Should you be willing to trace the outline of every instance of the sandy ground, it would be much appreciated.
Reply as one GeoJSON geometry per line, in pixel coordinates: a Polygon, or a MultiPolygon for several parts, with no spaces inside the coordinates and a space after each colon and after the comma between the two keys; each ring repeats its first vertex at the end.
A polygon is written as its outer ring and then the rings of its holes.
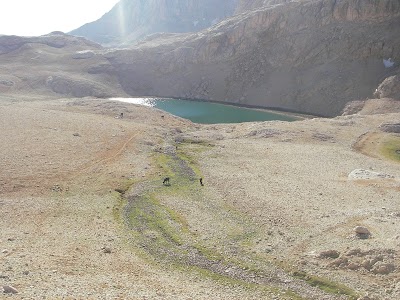
{"type": "MultiPolygon", "coordinates": [[[[0,286],[10,285],[18,290],[17,294],[2,293],[0,297],[16,299],[349,299],[345,296],[328,293],[293,275],[295,270],[345,285],[360,296],[368,295],[372,299],[400,299],[400,265],[399,258],[400,236],[400,164],[384,157],[379,150],[387,139],[399,139],[398,135],[380,132],[379,125],[383,122],[400,120],[400,114],[358,115],[326,119],[315,119],[293,122],[268,122],[220,125],[197,125],[159,111],[133,105],[96,99],[64,99],[38,100],[1,96],[0,101],[0,286]],[[160,233],[156,227],[151,234],[131,227],[124,216],[126,200],[133,206],[139,190],[149,189],[158,198],[157,206],[180,217],[182,226],[175,230],[183,242],[164,257],[162,243],[152,242],[160,233]],[[182,151],[195,158],[196,176],[202,176],[205,186],[188,182],[185,191],[173,190],[180,174],[155,164],[155,154],[182,151]],[[382,179],[349,180],[348,174],[356,169],[363,169],[391,175],[382,179]],[[200,254],[188,259],[195,245],[220,258],[208,259],[203,266],[210,274],[198,269],[200,254]],[[371,233],[368,239],[357,238],[353,230],[355,226],[365,226],[371,233]],[[161,183],[166,174],[171,176],[171,187],[168,191],[161,183]],[[322,255],[326,250],[338,251],[338,258],[322,255]],[[128,189],[122,199],[115,190],[128,189]],[[177,267],[177,255],[184,264],[177,267]],[[123,111],[124,118],[116,118],[123,111]],[[132,235],[135,230],[141,234],[132,235]]],[[[176,226],[171,219],[168,227],[176,226]]]]}

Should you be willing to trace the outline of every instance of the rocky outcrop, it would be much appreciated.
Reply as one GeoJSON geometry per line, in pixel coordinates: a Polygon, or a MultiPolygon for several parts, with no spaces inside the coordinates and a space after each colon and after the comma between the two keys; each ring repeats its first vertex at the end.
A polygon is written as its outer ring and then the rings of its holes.
{"type": "Polygon", "coordinates": [[[106,98],[111,96],[103,87],[93,82],[86,80],[80,80],[78,81],[70,78],[58,76],[49,76],[46,81],[46,86],[50,88],[54,92],[58,94],[75,97],[81,97],[92,96],[100,98],[106,98]]]}
{"type": "Polygon", "coordinates": [[[342,115],[349,115],[356,114],[365,115],[382,114],[395,113],[400,112],[400,101],[389,98],[383,98],[379,99],[371,99],[356,101],[352,101],[346,104],[342,115]]]}
{"type": "Polygon", "coordinates": [[[84,36],[92,40],[100,43],[123,44],[128,44],[150,34],[160,32],[188,32],[199,31],[212,25],[233,14],[238,0],[226,0],[222,1],[212,0],[173,0],[169,1],[159,0],[121,0],[112,10],[96,21],[85,25],[71,32],[71,34],[84,36]]]}
{"type": "Polygon", "coordinates": [[[400,77],[399,75],[395,75],[387,78],[382,82],[376,90],[374,94],[377,98],[391,98],[395,99],[400,100],[400,77]]]}
{"type": "Polygon", "coordinates": [[[394,133],[400,133],[400,122],[398,123],[384,123],[380,125],[380,129],[385,132],[394,133]]]}
{"type": "Polygon", "coordinates": [[[161,35],[150,37],[131,49],[109,52],[107,56],[110,64],[94,67],[97,72],[107,72],[117,75],[125,91],[132,95],[146,95],[197,98],[233,102],[238,104],[280,108],[327,116],[339,115],[348,101],[371,97],[377,86],[398,65],[388,68],[382,63],[382,58],[392,58],[394,62],[400,61],[400,37],[397,30],[400,26],[400,2],[393,0],[374,1],[370,0],[313,0],[266,6],[231,17],[210,28],[197,33],[182,35],[161,35]]]}

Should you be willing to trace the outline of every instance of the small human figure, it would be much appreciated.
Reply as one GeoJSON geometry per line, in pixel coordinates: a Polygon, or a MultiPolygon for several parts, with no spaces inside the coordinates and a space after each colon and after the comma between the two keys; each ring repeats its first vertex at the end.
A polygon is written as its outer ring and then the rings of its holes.
{"type": "Polygon", "coordinates": [[[120,117],[122,120],[123,116],[123,112],[120,113],[120,117]]]}
{"type": "Polygon", "coordinates": [[[165,179],[164,177],[163,184],[164,185],[170,185],[170,179],[171,178],[167,177],[165,179]]]}
{"type": "Polygon", "coordinates": [[[203,181],[203,179],[201,177],[200,179],[199,182],[200,180],[200,185],[203,186],[204,186],[203,181]]]}

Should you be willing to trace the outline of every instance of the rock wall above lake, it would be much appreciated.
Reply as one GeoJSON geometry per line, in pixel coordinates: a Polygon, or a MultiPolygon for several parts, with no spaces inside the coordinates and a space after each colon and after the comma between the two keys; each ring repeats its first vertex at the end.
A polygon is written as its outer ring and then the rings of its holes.
{"type": "Polygon", "coordinates": [[[198,33],[179,35],[167,34],[150,37],[129,50],[118,50],[108,53],[109,64],[93,67],[92,72],[108,72],[116,75],[125,91],[132,95],[149,95],[206,99],[293,110],[328,116],[339,115],[348,101],[371,97],[376,88],[387,76],[397,71],[400,59],[400,2],[396,0],[373,1],[369,0],[316,0],[284,3],[280,5],[264,6],[234,16],[198,33]],[[392,67],[385,66],[382,61],[390,57],[394,63],[392,67]]]}
{"type": "MultiPolygon", "coordinates": [[[[371,98],[376,90],[378,97],[398,98],[398,85],[400,54],[400,2],[396,0],[344,0],[256,1],[237,2],[237,13],[211,27],[195,33],[160,33],[149,36],[138,43],[122,49],[108,49],[88,40],[59,33],[33,38],[0,36],[0,62],[3,67],[0,77],[2,92],[25,91],[41,93],[62,94],[66,96],[94,96],[103,97],[121,95],[174,97],[212,100],[238,104],[277,108],[327,116],[339,115],[349,101],[371,98]]],[[[159,16],[167,19],[172,10],[159,6],[159,16]]],[[[188,0],[183,8],[199,4],[188,0]]]]}

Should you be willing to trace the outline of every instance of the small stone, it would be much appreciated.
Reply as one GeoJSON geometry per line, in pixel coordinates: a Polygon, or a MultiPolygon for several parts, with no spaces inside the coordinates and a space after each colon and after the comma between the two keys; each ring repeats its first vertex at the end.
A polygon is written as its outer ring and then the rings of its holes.
{"type": "Polygon", "coordinates": [[[103,247],[102,249],[104,253],[110,254],[112,252],[111,248],[107,247],[103,247]]]}
{"type": "Polygon", "coordinates": [[[365,227],[361,226],[358,226],[354,228],[355,233],[361,235],[370,235],[370,231],[365,227]]]}
{"type": "Polygon", "coordinates": [[[358,249],[353,249],[348,251],[346,254],[346,256],[363,256],[363,254],[361,250],[362,249],[356,248],[358,249]]]}
{"type": "Polygon", "coordinates": [[[386,275],[394,271],[395,270],[395,266],[392,264],[387,264],[379,262],[377,263],[376,263],[371,271],[371,272],[375,274],[386,275]]]}
{"type": "Polygon", "coordinates": [[[359,269],[360,266],[357,264],[353,262],[348,265],[348,269],[352,270],[356,270],[359,269]]]}
{"type": "Polygon", "coordinates": [[[339,252],[335,250],[328,250],[326,251],[322,251],[319,255],[320,258],[334,258],[334,259],[339,257],[340,256],[340,252],[339,252]]]}
{"type": "Polygon", "coordinates": [[[348,265],[348,260],[349,259],[341,257],[343,258],[338,258],[331,262],[329,265],[333,267],[342,267],[340,268],[347,267],[348,265]]]}
{"type": "Polygon", "coordinates": [[[271,253],[273,251],[272,247],[267,247],[265,250],[266,253],[271,253]]]}
{"type": "Polygon", "coordinates": [[[6,293],[14,294],[18,293],[18,290],[11,286],[6,285],[4,286],[3,287],[3,292],[6,293]]]}
{"type": "Polygon", "coordinates": [[[373,262],[372,261],[368,259],[365,259],[361,262],[361,266],[365,269],[369,271],[369,269],[370,271],[373,265],[373,262]]]}

